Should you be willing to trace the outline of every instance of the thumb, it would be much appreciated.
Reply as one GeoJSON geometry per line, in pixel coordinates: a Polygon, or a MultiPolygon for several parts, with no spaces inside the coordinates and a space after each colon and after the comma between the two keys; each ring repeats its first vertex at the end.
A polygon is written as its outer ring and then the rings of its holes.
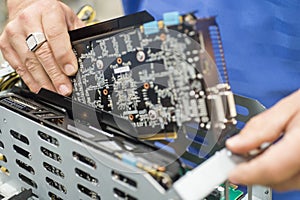
{"type": "Polygon", "coordinates": [[[279,137],[285,130],[288,123],[294,116],[299,110],[300,106],[299,100],[300,98],[300,89],[298,91],[285,98],[280,101],[274,106],[268,110],[252,118],[241,131],[239,134],[228,140],[227,139],[226,145],[229,149],[236,153],[245,153],[257,148],[265,142],[272,142],[279,138],[279,137]]]}

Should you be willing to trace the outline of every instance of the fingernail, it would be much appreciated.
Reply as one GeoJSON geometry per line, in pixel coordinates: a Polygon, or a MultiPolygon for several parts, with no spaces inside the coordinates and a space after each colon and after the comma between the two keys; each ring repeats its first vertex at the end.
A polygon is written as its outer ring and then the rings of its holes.
{"type": "Polygon", "coordinates": [[[238,179],[235,175],[236,174],[231,174],[233,175],[229,175],[229,179],[231,183],[235,184],[239,184],[239,180],[238,179]]]}
{"type": "Polygon", "coordinates": [[[239,138],[235,136],[236,137],[233,137],[229,139],[226,141],[226,145],[233,146],[235,146],[239,144],[240,143],[240,139],[239,138]]]}
{"type": "Polygon", "coordinates": [[[70,90],[66,85],[60,85],[59,88],[59,92],[60,94],[65,96],[69,94],[70,94],[71,91],[70,90]]]}
{"type": "Polygon", "coordinates": [[[76,73],[76,70],[74,66],[70,64],[68,64],[64,66],[64,69],[67,75],[72,75],[76,73]]]}

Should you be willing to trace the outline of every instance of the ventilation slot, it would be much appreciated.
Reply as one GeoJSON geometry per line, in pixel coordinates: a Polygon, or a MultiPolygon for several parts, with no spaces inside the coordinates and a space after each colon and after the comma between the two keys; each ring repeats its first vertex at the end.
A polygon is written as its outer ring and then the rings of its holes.
{"type": "Polygon", "coordinates": [[[95,184],[99,183],[98,182],[98,179],[90,175],[89,173],[85,172],[84,171],[77,168],[75,168],[75,171],[76,175],[77,175],[82,178],[86,180],[95,184]]]}
{"type": "Polygon", "coordinates": [[[97,200],[101,200],[100,196],[95,192],[85,187],[80,184],[77,185],[77,186],[81,193],[82,192],[84,194],[88,196],[92,199],[97,200]]]}
{"type": "Polygon", "coordinates": [[[29,178],[24,175],[20,173],[19,172],[19,177],[22,181],[35,188],[37,188],[37,186],[36,182],[35,182],[29,178]]]}
{"type": "Polygon", "coordinates": [[[46,181],[49,185],[58,190],[66,194],[67,194],[67,192],[66,187],[59,183],[55,181],[48,177],[46,177],[46,181]]]}
{"type": "Polygon", "coordinates": [[[62,198],[51,192],[48,192],[48,196],[52,199],[50,200],[64,200],[62,198]]]}
{"type": "Polygon", "coordinates": [[[0,171],[6,175],[9,176],[10,174],[9,170],[5,167],[0,165],[0,171]]]}
{"type": "Polygon", "coordinates": [[[138,200],[138,199],[128,194],[127,194],[123,191],[116,188],[113,189],[114,195],[115,197],[119,199],[130,200],[138,200]]]}
{"type": "Polygon", "coordinates": [[[59,146],[59,143],[57,139],[43,132],[39,131],[38,130],[38,134],[40,138],[48,143],[53,144],[51,145],[59,146]]]}
{"type": "Polygon", "coordinates": [[[96,162],[92,159],[88,157],[84,156],[83,155],[78,153],[74,151],[73,153],[73,157],[78,161],[95,169],[96,169],[96,162]]]}
{"type": "Polygon", "coordinates": [[[2,141],[0,141],[0,148],[3,149],[4,149],[4,145],[2,141]]]}
{"type": "Polygon", "coordinates": [[[31,154],[27,151],[20,147],[16,145],[13,145],[14,150],[19,154],[31,160],[32,158],[31,154]]]}
{"type": "Polygon", "coordinates": [[[35,173],[34,169],[29,165],[20,160],[16,159],[16,162],[19,167],[25,170],[34,175],[35,173]]]}
{"type": "Polygon", "coordinates": [[[63,172],[59,169],[45,162],[43,162],[43,165],[46,170],[62,178],[66,177],[65,176],[63,172]]]}
{"type": "Polygon", "coordinates": [[[27,137],[13,130],[10,130],[10,134],[16,139],[28,145],[29,145],[29,141],[27,137]]]}
{"type": "Polygon", "coordinates": [[[56,153],[52,152],[54,151],[49,150],[44,147],[41,147],[41,152],[46,156],[56,161],[61,163],[62,161],[62,159],[60,155],[56,153]]]}
{"type": "Polygon", "coordinates": [[[137,182],[131,179],[130,178],[123,175],[114,171],[113,170],[111,174],[113,179],[114,180],[115,180],[131,187],[137,188],[137,182]]]}

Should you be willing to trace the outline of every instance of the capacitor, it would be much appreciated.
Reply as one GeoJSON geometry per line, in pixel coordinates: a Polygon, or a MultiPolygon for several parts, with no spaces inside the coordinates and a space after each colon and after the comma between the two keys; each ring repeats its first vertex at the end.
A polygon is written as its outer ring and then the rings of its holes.
{"type": "Polygon", "coordinates": [[[136,55],[136,57],[137,61],[142,62],[144,62],[146,57],[145,53],[142,51],[138,51],[136,55]]]}

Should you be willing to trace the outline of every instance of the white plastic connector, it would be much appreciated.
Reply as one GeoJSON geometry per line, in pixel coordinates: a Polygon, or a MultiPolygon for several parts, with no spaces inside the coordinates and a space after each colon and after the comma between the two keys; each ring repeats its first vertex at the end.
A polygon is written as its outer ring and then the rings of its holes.
{"type": "Polygon", "coordinates": [[[2,184],[0,182],[0,194],[5,197],[9,197],[8,198],[13,196],[17,194],[18,192],[15,187],[12,186],[6,183],[2,184]]]}

